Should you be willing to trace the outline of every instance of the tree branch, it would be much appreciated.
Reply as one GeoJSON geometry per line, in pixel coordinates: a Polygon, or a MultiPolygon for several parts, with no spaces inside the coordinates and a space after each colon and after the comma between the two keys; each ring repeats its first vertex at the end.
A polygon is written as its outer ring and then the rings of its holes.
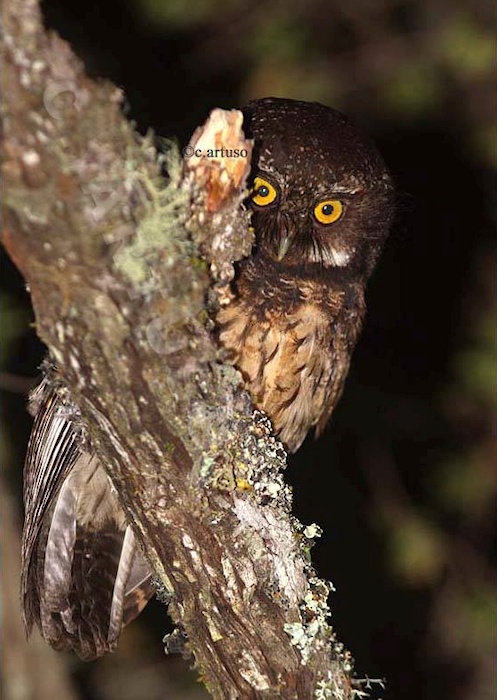
{"type": "Polygon", "coordinates": [[[35,0],[6,0],[4,8],[4,172],[6,197],[4,243],[30,287],[39,335],[49,348],[91,441],[111,478],[160,585],[172,595],[168,613],[183,629],[207,687],[215,698],[352,698],[349,660],[326,623],[328,586],[316,577],[306,557],[314,528],[303,529],[290,515],[291,497],[281,475],[286,457],[265,416],[254,410],[236,371],[225,364],[212,336],[210,315],[218,304],[226,303],[234,262],[250,252],[252,237],[240,204],[250,163],[251,144],[243,137],[240,113],[217,110],[191,140],[191,148],[237,148],[245,151],[246,157],[181,160],[173,148],[166,157],[167,181],[151,139],[138,137],[120,113],[121,93],[107,81],[91,82],[65,42],[43,30],[35,0]]]}

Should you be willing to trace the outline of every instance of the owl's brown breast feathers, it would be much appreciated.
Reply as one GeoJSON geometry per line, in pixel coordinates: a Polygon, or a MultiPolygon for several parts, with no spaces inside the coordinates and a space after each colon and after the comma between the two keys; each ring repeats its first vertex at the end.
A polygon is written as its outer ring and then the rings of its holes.
{"type": "Polygon", "coordinates": [[[341,289],[325,288],[318,281],[287,277],[276,281],[273,275],[255,277],[253,264],[248,264],[242,271],[230,304],[219,311],[217,318],[220,342],[228,351],[230,360],[241,372],[255,405],[270,417],[275,431],[289,450],[293,452],[297,450],[311,427],[323,428],[340,396],[348,370],[351,350],[355,342],[363,314],[363,295],[347,294],[341,289]],[[355,300],[354,308],[350,307],[350,298],[355,300]]]}

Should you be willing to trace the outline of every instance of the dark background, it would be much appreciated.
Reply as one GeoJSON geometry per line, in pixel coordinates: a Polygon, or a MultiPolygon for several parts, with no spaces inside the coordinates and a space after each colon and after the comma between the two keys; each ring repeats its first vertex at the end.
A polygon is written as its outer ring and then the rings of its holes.
{"type": "MultiPolygon", "coordinates": [[[[355,354],[344,397],[325,436],[316,442],[311,437],[289,464],[288,479],[294,488],[295,514],[305,523],[318,522],[325,530],[312,555],[319,575],[334,582],[332,623],[355,657],[359,677],[387,678],[386,692],[375,686],[373,697],[409,700],[490,700],[494,695],[495,614],[494,605],[495,402],[494,271],[493,267],[495,170],[492,13],[490,2],[363,0],[342,3],[319,0],[261,1],[98,0],[44,2],[47,25],[61,33],[84,61],[90,74],[110,79],[125,90],[127,112],[142,133],[151,128],[161,136],[176,136],[183,145],[213,107],[239,107],[252,98],[272,95],[319,101],[349,113],[374,137],[392,171],[398,187],[398,216],[392,235],[369,288],[368,320],[355,354]]],[[[66,681],[66,697],[90,700],[193,700],[206,696],[183,660],[162,657],[161,636],[170,629],[160,606],[155,602],[124,634],[117,654],[86,666],[71,657],[46,656],[66,681]]],[[[3,309],[2,382],[4,406],[2,446],[6,467],[7,499],[20,523],[20,473],[30,425],[24,398],[44,351],[29,327],[32,314],[22,280],[2,251],[3,277],[1,300],[3,309]]],[[[5,681],[8,700],[41,697],[28,688],[23,694],[5,681]]]]}

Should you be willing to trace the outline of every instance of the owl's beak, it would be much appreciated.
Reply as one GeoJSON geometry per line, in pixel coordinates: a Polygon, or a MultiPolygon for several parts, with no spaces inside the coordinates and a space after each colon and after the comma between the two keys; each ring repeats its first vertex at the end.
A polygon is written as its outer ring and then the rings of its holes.
{"type": "Polygon", "coordinates": [[[278,218],[278,227],[279,241],[277,249],[277,260],[280,262],[286,256],[296,237],[298,231],[295,222],[291,216],[283,208],[278,218]]]}
{"type": "Polygon", "coordinates": [[[288,235],[283,236],[280,242],[277,255],[277,260],[279,261],[283,260],[289,249],[292,241],[292,236],[288,235]]]}

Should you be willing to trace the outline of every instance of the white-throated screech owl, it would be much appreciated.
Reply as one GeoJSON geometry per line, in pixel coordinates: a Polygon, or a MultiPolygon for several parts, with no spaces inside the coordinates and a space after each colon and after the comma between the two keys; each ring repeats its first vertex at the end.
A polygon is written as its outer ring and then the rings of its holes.
{"type": "MultiPolygon", "coordinates": [[[[217,315],[217,334],[233,364],[240,370],[255,405],[267,413],[275,430],[289,451],[296,451],[312,426],[320,431],[327,422],[341,394],[365,311],[364,290],[388,233],[393,209],[393,186],[388,172],[375,147],[344,115],[325,106],[270,97],[250,103],[244,111],[246,134],[255,140],[251,192],[247,204],[251,209],[256,242],[251,255],[239,263],[229,302],[217,315]]],[[[46,641],[57,649],[73,649],[87,661],[115,648],[122,627],[135,617],[153,594],[149,570],[97,455],[84,449],[69,407],[52,377],[46,376],[30,400],[36,415],[27,455],[24,479],[25,521],[23,533],[21,597],[27,631],[36,623],[46,641]]]]}

